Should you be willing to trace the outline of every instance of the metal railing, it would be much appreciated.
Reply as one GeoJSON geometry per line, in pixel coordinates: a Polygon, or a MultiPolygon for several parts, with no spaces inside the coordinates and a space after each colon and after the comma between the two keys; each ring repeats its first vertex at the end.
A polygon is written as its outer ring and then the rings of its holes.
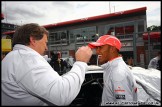
{"type": "Polygon", "coordinates": [[[135,66],[139,66],[145,68],[147,68],[149,63],[152,58],[156,57],[158,52],[161,51],[161,31],[158,31],[158,33],[150,32],[144,32],[134,33],[133,36],[133,48],[134,64],[135,66]]]}

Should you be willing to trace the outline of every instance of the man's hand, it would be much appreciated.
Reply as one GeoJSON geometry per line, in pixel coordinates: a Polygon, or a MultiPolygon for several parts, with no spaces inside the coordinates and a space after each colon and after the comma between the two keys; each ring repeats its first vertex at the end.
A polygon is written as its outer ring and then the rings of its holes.
{"type": "Polygon", "coordinates": [[[80,61],[88,63],[92,55],[92,51],[90,47],[86,46],[83,46],[79,48],[75,54],[76,60],[76,61],[80,61]]]}

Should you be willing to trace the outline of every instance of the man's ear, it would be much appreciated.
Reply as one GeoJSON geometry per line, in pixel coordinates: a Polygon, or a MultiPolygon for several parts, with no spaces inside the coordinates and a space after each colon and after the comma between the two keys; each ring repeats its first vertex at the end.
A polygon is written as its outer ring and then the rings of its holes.
{"type": "Polygon", "coordinates": [[[111,46],[111,52],[114,53],[116,52],[116,48],[113,46],[111,46]]]}
{"type": "Polygon", "coordinates": [[[36,41],[31,35],[30,37],[30,45],[35,46],[36,42],[36,41]]]}

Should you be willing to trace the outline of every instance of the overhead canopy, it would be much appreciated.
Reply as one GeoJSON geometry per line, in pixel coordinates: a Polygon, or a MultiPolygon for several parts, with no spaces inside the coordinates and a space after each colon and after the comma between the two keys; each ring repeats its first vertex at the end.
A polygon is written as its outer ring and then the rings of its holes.
{"type": "Polygon", "coordinates": [[[143,38],[144,40],[148,40],[149,35],[150,37],[150,39],[159,39],[161,34],[161,32],[151,32],[149,33],[143,33],[143,38]]]}

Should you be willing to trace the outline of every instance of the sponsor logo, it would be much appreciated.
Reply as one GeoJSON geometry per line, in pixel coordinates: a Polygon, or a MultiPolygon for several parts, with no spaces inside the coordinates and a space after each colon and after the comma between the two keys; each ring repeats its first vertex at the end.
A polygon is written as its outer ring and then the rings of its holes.
{"type": "Polygon", "coordinates": [[[122,87],[118,86],[119,87],[115,90],[113,91],[116,92],[124,92],[126,91],[120,88],[122,87]]]}
{"type": "Polygon", "coordinates": [[[117,99],[125,99],[125,95],[116,94],[115,97],[117,99]]]}

